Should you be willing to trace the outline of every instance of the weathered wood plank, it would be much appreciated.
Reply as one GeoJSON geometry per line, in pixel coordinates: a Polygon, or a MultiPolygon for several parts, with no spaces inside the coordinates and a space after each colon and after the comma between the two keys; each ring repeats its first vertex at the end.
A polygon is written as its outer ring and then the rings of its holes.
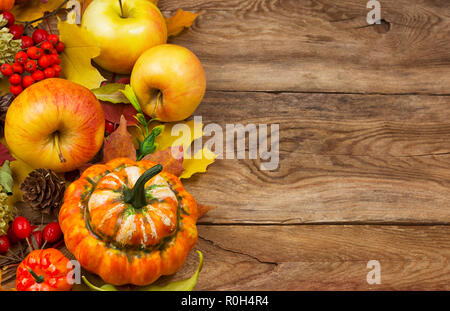
{"type": "Polygon", "coordinates": [[[449,238],[450,228],[446,226],[427,227],[365,226],[200,226],[199,232],[200,238],[198,248],[205,252],[206,263],[199,281],[198,289],[243,290],[365,290],[369,289],[386,290],[450,290],[450,242],[449,238]],[[378,260],[381,265],[381,285],[369,285],[366,281],[368,260],[378,260]]]}
{"type": "MultiPolygon", "coordinates": [[[[450,290],[450,241],[448,237],[450,233],[450,226],[345,226],[299,225],[279,226],[199,226],[199,241],[195,248],[203,251],[205,262],[196,290],[392,290],[450,290]],[[381,285],[369,285],[366,280],[367,274],[370,270],[366,267],[369,260],[378,260],[381,266],[381,285]]],[[[197,253],[191,252],[184,267],[173,276],[161,278],[160,283],[187,278],[194,272],[198,262],[197,253]]],[[[9,282],[6,286],[12,287],[14,282],[9,282]]]]}
{"type": "Polygon", "coordinates": [[[259,124],[264,123],[280,123],[280,167],[274,171],[260,171],[260,160],[218,160],[208,168],[208,173],[196,176],[184,182],[188,190],[192,192],[199,202],[219,207],[200,220],[203,223],[300,223],[343,222],[450,223],[450,198],[448,194],[450,175],[450,121],[448,121],[450,98],[445,96],[396,96],[320,94],[277,94],[254,92],[247,93],[233,92],[209,92],[195,114],[202,116],[205,123],[218,123],[225,129],[225,123],[259,124]]]}
{"type": "Polygon", "coordinates": [[[369,11],[366,7],[367,1],[353,0],[336,1],[332,0],[250,0],[207,1],[203,0],[175,1],[160,0],[159,6],[167,16],[179,7],[203,12],[191,29],[170,41],[190,48],[201,58],[207,74],[209,90],[238,90],[369,93],[424,93],[447,94],[450,83],[450,44],[447,39],[450,35],[450,2],[443,0],[396,0],[382,1],[381,17],[390,24],[389,32],[384,31],[384,26],[369,26],[365,20],[369,11]]]}

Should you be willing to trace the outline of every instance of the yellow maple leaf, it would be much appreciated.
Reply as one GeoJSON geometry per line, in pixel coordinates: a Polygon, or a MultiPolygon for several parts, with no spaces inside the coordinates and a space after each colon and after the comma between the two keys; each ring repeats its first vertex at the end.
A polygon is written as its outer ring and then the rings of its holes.
{"type": "Polygon", "coordinates": [[[168,36],[175,36],[185,29],[183,28],[189,28],[193,23],[197,17],[200,13],[194,13],[180,9],[178,9],[174,16],[166,18],[167,29],[168,31],[168,36]]]}
{"type": "MultiPolygon", "coordinates": [[[[196,155],[192,157],[189,154],[189,150],[194,140],[203,136],[203,124],[199,122],[194,122],[194,120],[189,121],[169,123],[158,123],[153,126],[164,124],[164,130],[154,141],[158,144],[157,150],[165,150],[170,147],[183,146],[184,154],[183,166],[184,170],[180,177],[185,179],[191,177],[193,174],[206,171],[207,166],[214,162],[216,155],[206,147],[201,150],[197,151],[196,155]]],[[[142,141],[143,137],[137,127],[130,127],[129,130],[134,140],[138,139],[142,141]]],[[[137,146],[136,141],[135,144],[137,146]]]]}
{"type": "Polygon", "coordinates": [[[194,119],[186,122],[164,123],[164,131],[154,140],[158,145],[158,149],[162,150],[166,149],[170,147],[182,146],[185,151],[186,151],[194,140],[199,138],[203,136],[203,124],[199,122],[194,123],[194,119]],[[172,135],[172,131],[175,135],[172,135]]]}
{"type": "MultiPolygon", "coordinates": [[[[43,16],[45,12],[49,12],[53,11],[64,2],[61,0],[49,0],[45,3],[41,0],[27,0],[29,1],[24,1],[15,5],[11,11],[11,13],[15,15],[16,20],[24,22],[34,20],[43,16]]],[[[35,27],[40,21],[31,24],[35,27]]]]}
{"type": "Polygon", "coordinates": [[[66,45],[64,51],[61,55],[61,59],[62,75],[67,79],[91,89],[99,87],[101,83],[105,79],[91,63],[91,59],[94,58],[100,54],[100,49],[95,42],[90,33],[86,30],[74,24],[70,24],[65,22],[59,21],[58,26],[61,41],[66,45]]]}
{"type": "Polygon", "coordinates": [[[190,178],[193,174],[202,172],[206,172],[207,167],[215,161],[216,155],[210,150],[206,147],[202,148],[204,149],[198,151],[194,157],[190,159],[184,159],[183,164],[184,170],[180,177],[184,179],[190,178]]]}

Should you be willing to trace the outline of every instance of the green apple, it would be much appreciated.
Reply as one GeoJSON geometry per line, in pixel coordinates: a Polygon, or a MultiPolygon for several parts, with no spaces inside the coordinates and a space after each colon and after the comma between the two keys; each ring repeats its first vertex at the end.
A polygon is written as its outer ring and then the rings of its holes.
{"type": "Polygon", "coordinates": [[[141,54],[146,50],[154,46],[166,43],[167,39],[167,27],[164,18],[158,8],[149,0],[94,0],[89,4],[84,13],[82,20],[82,27],[89,30],[99,45],[101,50],[100,55],[93,60],[103,68],[116,73],[125,74],[131,73],[134,64],[141,54]]]}

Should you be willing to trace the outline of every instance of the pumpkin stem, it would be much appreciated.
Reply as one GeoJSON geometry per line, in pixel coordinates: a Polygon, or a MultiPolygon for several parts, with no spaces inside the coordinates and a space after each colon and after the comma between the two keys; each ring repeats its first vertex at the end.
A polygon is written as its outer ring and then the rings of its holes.
{"type": "Polygon", "coordinates": [[[36,283],[40,283],[44,282],[44,278],[43,276],[39,276],[31,269],[28,270],[35,280],[36,283]]]}
{"type": "Polygon", "coordinates": [[[144,187],[148,180],[149,180],[154,176],[160,173],[163,168],[161,164],[157,164],[142,174],[136,182],[133,188],[125,190],[125,196],[124,201],[131,204],[135,209],[139,209],[143,207],[147,204],[146,201],[145,189],[144,187]]]}

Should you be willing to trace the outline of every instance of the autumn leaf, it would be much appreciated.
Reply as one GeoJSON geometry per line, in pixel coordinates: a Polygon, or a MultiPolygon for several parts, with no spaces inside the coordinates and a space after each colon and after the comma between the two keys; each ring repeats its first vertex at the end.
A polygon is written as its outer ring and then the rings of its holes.
{"type": "Polygon", "coordinates": [[[120,119],[122,115],[125,117],[128,126],[136,125],[139,122],[134,117],[137,112],[132,105],[128,104],[114,104],[106,102],[101,102],[106,120],[116,124],[120,124],[120,119]]]}
{"type": "Polygon", "coordinates": [[[109,83],[97,88],[91,90],[97,98],[98,99],[102,101],[105,101],[117,104],[118,103],[130,103],[127,97],[121,92],[118,90],[122,90],[125,88],[125,84],[119,83],[109,83]]]}
{"type": "Polygon", "coordinates": [[[136,161],[136,150],[132,141],[132,136],[127,130],[127,123],[126,118],[122,116],[120,120],[120,124],[118,128],[112,133],[108,137],[105,142],[104,147],[104,155],[103,159],[105,163],[113,159],[121,157],[126,157],[136,161]]]}
{"type": "Polygon", "coordinates": [[[185,154],[194,140],[199,138],[203,136],[203,124],[199,122],[194,122],[194,119],[186,122],[168,123],[164,123],[165,127],[163,133],[160,134],[155,141],[159,146],[160,149],[165,149],[169,147],[182,146],[185,154]]]}
{"type": "Polygon", "coordinates": [[[197,202],[198,212],[198,218],[200,218],[202,217],[211,210],[217,208],[214,206],[208,206],[198,203],[197,202]]]}
{"type": "Polygon", "coordinates": [[[188,159],[184,159],[183,164],[184,170],[180,177],[184,179],[190,178],[193,174],[202,172],[206,172],[207,167],[215,161],[216,155],[206,147],[198,151],[193,158],[188,159]]]}
{"type": "MultiPolygon", "coordinates": [[[[29,1],[24,1],[20,3],[15,4],[11,12],[15,17],[17,21],[21,21],[23,22],[30,21],[34,20],[43,16],[45,12],[51,12],[58,8],[63,2],[63,0],[49,0],[45,2],[41,0],[27,0],[29,1]]],[[[36,26],[40,21],[38,21],[30,25],[36,26]]]]}
{"type": "Polygon", "coordinates": [[[10,86],[8,79],[5,77],[4,77],[0,79],[0,95],[3,95],[9,92],[10,86]]]}
{"type": "Polygon", "coordinates": [[[170,147],[163,150],[158,150],[144,157],[142,160],[152,161],[158,163],[162,165],[164,170],[179,177],[182,173],[184,169],[183,168],[183,147],[179,146],[180,147],[170,147]]]}
{"type": "Polygon", "coordinates": [[[98,88],[101,83],[105,79],[91,63],[91,59],[94,58],[100,54],[100,49],[88,31],[74,24],[70,24],[65,22],[59,21],[58,26],[61,41],[65,43],[65,48],[61,56],[62,75],[69,80],[82,85],[90,89],[98,88]]]}
{"type": "Polygon", "coordinates": [[[33,168],[23,161],[18,159],[10,163],[10,167],[12,172],[12,176],[14,181],[13,191],[12,189],[13,196],[8,197],[7,204],[11,206],[14,206],[16,202],[21,201],[23,193],[20,189],[20,186],[25,179],[33,170],[33,168]]]}
{"type": "Polygon", "coordinates": [[[6,160],[13,161],[16,159],[12,157],[9,151],[4,145],[0,143],[0,165],[4,165],[3,164],[6,160]]]}
{"type": "Polygon", "coordinates": [[[168,31],[168,36],[175,36],[182,32],[185,28],[189,28],[193,23],[197,17],[200,13],[194,13],[180,9],[178,9],[174,16],[166,18],[167,29],[168,31]]]}

